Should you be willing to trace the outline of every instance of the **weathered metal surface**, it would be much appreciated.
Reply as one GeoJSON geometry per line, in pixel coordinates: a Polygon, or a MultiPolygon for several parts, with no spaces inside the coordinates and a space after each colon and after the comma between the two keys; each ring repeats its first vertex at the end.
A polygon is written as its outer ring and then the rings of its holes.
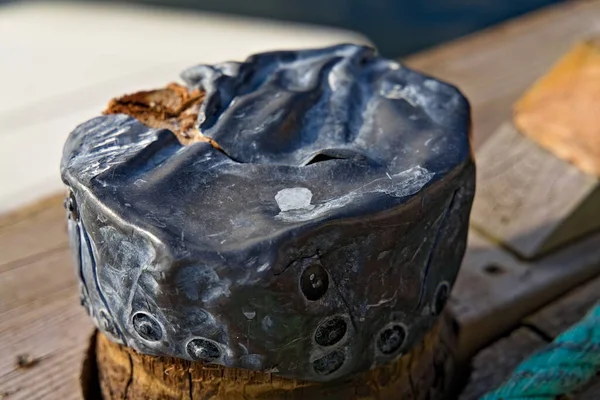
{"type": "Polygon", "coordinates": [[[251,57],[245,63],[195,67],[183,73],[187,83],[207,90],[197,128],[221,147],[202,142],[184,147],[170,131],[151,129],[124,114],[99,117],[78,126],[65,144],[61,173],[71,192],[67,201],[71,241],[81,282],[81,299],[97,326],[113,340],[147,354],[166,355],[236,367],[267,371],[300,379],[322,381],[336,379],[393,360],[419,341],[436,320],[457,274],[466,243],[467,223],[474,191],[474,169],[469,140],[469,103],[455,88],[375,55],[370,48],[346,45],[326,49],[269,53],[251,57]]]}

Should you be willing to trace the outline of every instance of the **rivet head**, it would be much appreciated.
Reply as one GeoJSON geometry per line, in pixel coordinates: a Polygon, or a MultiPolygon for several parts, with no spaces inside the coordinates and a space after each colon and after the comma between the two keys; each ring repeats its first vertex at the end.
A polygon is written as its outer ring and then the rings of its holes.
{"type": "Polygon", "coordinates": [[[317,328],[315,332],[315,341],[318,345],[326,347],[327,346],[331,346],[341,341],[347,333],[347,322],[342,316],[335,316],[322,322],[317,328]]]}
{"type": "Polygon", "coordinates": [[[390,355],[396,353],[403,345],[405,341],[407,336],[407,332],[405,327],[399,324],[394,324],[384,329],[379,333],[376,344],[378,349],[382,354],[386,355],[390,355]]]}
{"type": "Polygon", "coordinates": [[[67,217],[72,220],[76,222],[79,220],[79,217],[77,205],[73,192],[70,192],[68,196],[64,199],[63,205],[67,212],[67,217]]]}
{"type": "Polygon", "coordinates": [[[150,341],[158,341],[162,338],[163,334],[162,329],[160,325],[156,319],[152,316],[146,313],[142,312],[138,312],[133,315],[132,321],[134,329],[139,336],[143,339],[150,341]]]}
{"type": "Polygon", "coordinates": [[[213,342],[209,340],[200,338],[196,338],[191,340],[190,340],[186,346],[186,349],[189,356],[196,361],[199,361],[207,363],[213,362],[221,357],[221,352],[218,346],[213,342]]]}
{"type": "Polygon", "coordinates": [[[316,360],[312,363],[314,371],[319,375],[324,376],[329,375],[340,369],[344,363],[346,357],[344,351],[340,349],[337,349],[316,360]]]}
{"type": "Polygon", "coordinates": [[[300,279],[300,287],[303,294],[308,301],[316,301],[322,298],[327,292],[329,285],[329,277],[327,272],[323,266],[319,262],[315,261],[305,268],[300,279]]]}

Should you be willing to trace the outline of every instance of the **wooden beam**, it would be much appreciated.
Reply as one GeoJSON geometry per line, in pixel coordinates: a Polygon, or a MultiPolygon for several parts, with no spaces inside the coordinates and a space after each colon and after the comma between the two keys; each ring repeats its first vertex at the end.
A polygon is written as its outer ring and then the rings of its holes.
{"type": "Polygon", "coordinates": [[[551,65],[555,62],[577,42],[598,32],[599,1],[566,1],[465,37],[459,40],[442,45],[407,58],[405,64],[457,85],[466,95],[473,105],[473,119],[475,148],[480,147],[502,123],[511,119],[513,104],[533,82],[545,73],[551,65]]]}
{"type": "MultiPolygon", "coordinates": [[[[469,382],[461,394],[459,400],[475,400],[499,386],[505,379],[509,377],[516,366],[534,352],[541,349],[554,338],[584,317],[590,308],[597,302],[600,291],[600,277],[576,288],[546,306],[539,311],[523,319],[518,327],[507,336],[497,341],[477,354],[472,361],[472,371],[469,382]]],[[[582,400],[598,399],[597,395],[600,394],[600,379],[587,384],[575,398],[582,400]]]]}
{"type": "Polygon", "coordinates": [[[471,223],[486,235],[493,238],[525,259],[537,259],[584,236],[600,229],[600,181],[545,150],[532,140],[519,133],[511,123],[505,122],[476,153],[477,167],[477,193],[471,215],[471,223]]]}
{"type": "Polygon", "coordinates": [[[482,350],[474,359],[472,363],[472,372],[469,379],[469,382],[459,396],[459,400],[478,400],[485,394],[492,389],[500,385],[512,372],[514,368],[530,354],[548,344],[545,340],[529,328],[524,327],[516,330],[505,338],[499,340],[492,345],[482,350]]]}
{"type": "Polygon", "coordinates": [[[535,262],[522,261],[471,229],[466,255],[449,303],[451,312],[455,315],[460,326],[459,345],[460,359],[467,360],[479,350],[517,327],[521,320],[570,290],[595,277],[600,275],[600,235],[595,235],[569,246],[563,250],[535,262]]]}
{"type": "Polygon", "coordinates": [[[600,113],[597,112],[600,102],[600,37],[579,43],[569,52],[545,75],[537,81],[514,106],[514,122],[519,130],[558,157],[572,163],[582,171],[596,177],[600,177],[600,113]]]}

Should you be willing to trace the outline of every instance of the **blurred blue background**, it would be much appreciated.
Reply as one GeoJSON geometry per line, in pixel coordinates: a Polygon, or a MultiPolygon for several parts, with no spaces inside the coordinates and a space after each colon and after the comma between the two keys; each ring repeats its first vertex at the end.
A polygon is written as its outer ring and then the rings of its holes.
{"type": "Polygon", "coordinates": [[[381,53],[389,57],[401,56],[477,30],[552,3],[558,0],[314,0],[135,0],[130,2],[179,8],[214,11],[240,15],[260,17],[340,27],[358,31],[369,37],[378,47],[381,53]]]}

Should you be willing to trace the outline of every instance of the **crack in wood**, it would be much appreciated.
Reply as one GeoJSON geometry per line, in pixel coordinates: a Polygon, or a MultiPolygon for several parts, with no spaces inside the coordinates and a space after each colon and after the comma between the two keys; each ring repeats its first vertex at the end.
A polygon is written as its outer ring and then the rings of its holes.
{"type": "Polygon", "coordinates": [[[126,352],[129,361],[130,369],[129,377],[124,390],[124,398],[125,400],[129,400],[129,390],[133,381],[134,371],[134,365],[133,360],[130,353],[126,352]]]}

